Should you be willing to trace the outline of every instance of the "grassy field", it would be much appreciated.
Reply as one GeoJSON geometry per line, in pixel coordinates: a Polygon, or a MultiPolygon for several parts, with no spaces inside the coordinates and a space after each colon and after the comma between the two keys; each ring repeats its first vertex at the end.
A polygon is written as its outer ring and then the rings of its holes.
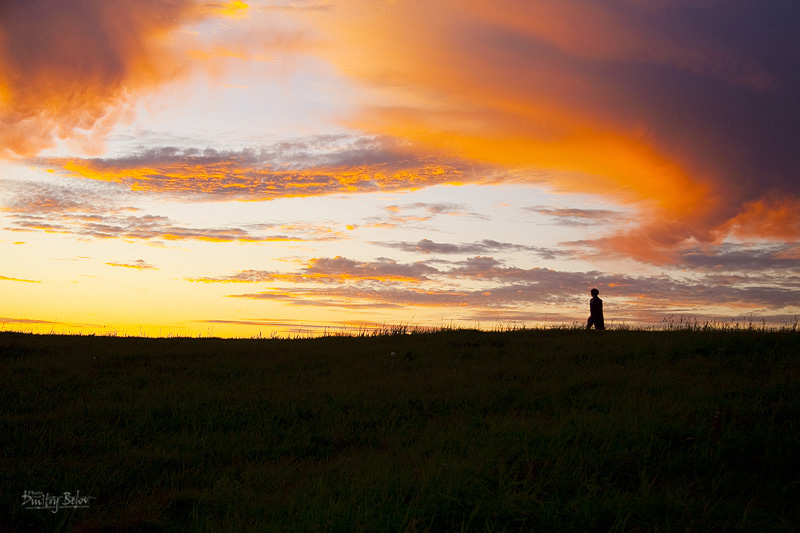
{"type": "Polygon", "coordinates": [[[114,338],[0,333],[0,488],[0,530],[5,531],[482,531],[800,531],[800,334],[796,331],[584,331],[576,329],[522,330],[502,332],[463,330],[370,336],[256,340],[114,338]],[[36,510],[23,495],[35,492],[91,496],[86,509],[36,510]]]}

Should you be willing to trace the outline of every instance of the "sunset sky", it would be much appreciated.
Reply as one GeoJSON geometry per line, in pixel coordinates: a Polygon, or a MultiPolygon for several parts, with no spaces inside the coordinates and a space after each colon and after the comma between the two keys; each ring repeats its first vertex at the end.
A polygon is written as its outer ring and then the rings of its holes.
{"type": "Polygon", "coordinates": [[[754,321],[780,326],[797,321],[800,311],[800,6],[795,0],[292,0],[213,2],[185,0],[6,0],[0,4],[0,330],[139,335],[288,335],[395,324],[492,328],[513,325],[530,327],[585,322],[592,286],[604,300],[607,325],[660,326],[669,320],[754,321]]]}

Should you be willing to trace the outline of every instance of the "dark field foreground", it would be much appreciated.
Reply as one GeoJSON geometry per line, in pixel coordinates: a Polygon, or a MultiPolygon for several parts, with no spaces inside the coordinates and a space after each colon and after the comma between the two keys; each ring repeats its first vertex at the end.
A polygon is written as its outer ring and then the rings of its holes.
{"type": "Polygon", "coordinates": [[[422,334],[282,340],[157,339],[0,334],[0,488],[0,530],[21,531],[546,531],[800,531],[800,333],[789,331],[631,331],[525,330],[491,333],[459,330],[422,334]],[[61,499],[59,509],[31,509],[36,491],[61,499]],[[79,492],[85,507],[65,509],[79,492]]]}

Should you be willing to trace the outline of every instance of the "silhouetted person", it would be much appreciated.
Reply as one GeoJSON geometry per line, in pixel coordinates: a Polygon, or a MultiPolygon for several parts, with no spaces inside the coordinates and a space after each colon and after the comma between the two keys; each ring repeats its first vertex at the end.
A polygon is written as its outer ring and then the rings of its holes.
{"type": "Polygon", "coordinates": [[[586,329],[590,329],[593,325],[598,330],[604,330],[603,304],[601,299],[598,297],[599,291],[594,287],[590,292],[592,296],[590,303],[590,316],[588,319],[586,329]]]}

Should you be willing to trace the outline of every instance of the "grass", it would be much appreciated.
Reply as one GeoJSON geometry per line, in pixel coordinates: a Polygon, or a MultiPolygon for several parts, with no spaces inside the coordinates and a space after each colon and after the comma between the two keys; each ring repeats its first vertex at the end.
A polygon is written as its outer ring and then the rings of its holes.
{"type": "Polygon", "coordinates": [[[621,531],[791,531],[800,529],[800,360],[800,335],[796,330],[696,327],[664,331],[584,331],[573,328],[482,332],[456,329],[411,333],[404,328],[357,336],[334,335],[315,339],[161,339],[0,333],[0,407],[0,529],[11,531],[621,531]],[[30,510],[21,505],[25,490],[57,494],[77,491],[94,497],[88,509],[30,510]]]}

